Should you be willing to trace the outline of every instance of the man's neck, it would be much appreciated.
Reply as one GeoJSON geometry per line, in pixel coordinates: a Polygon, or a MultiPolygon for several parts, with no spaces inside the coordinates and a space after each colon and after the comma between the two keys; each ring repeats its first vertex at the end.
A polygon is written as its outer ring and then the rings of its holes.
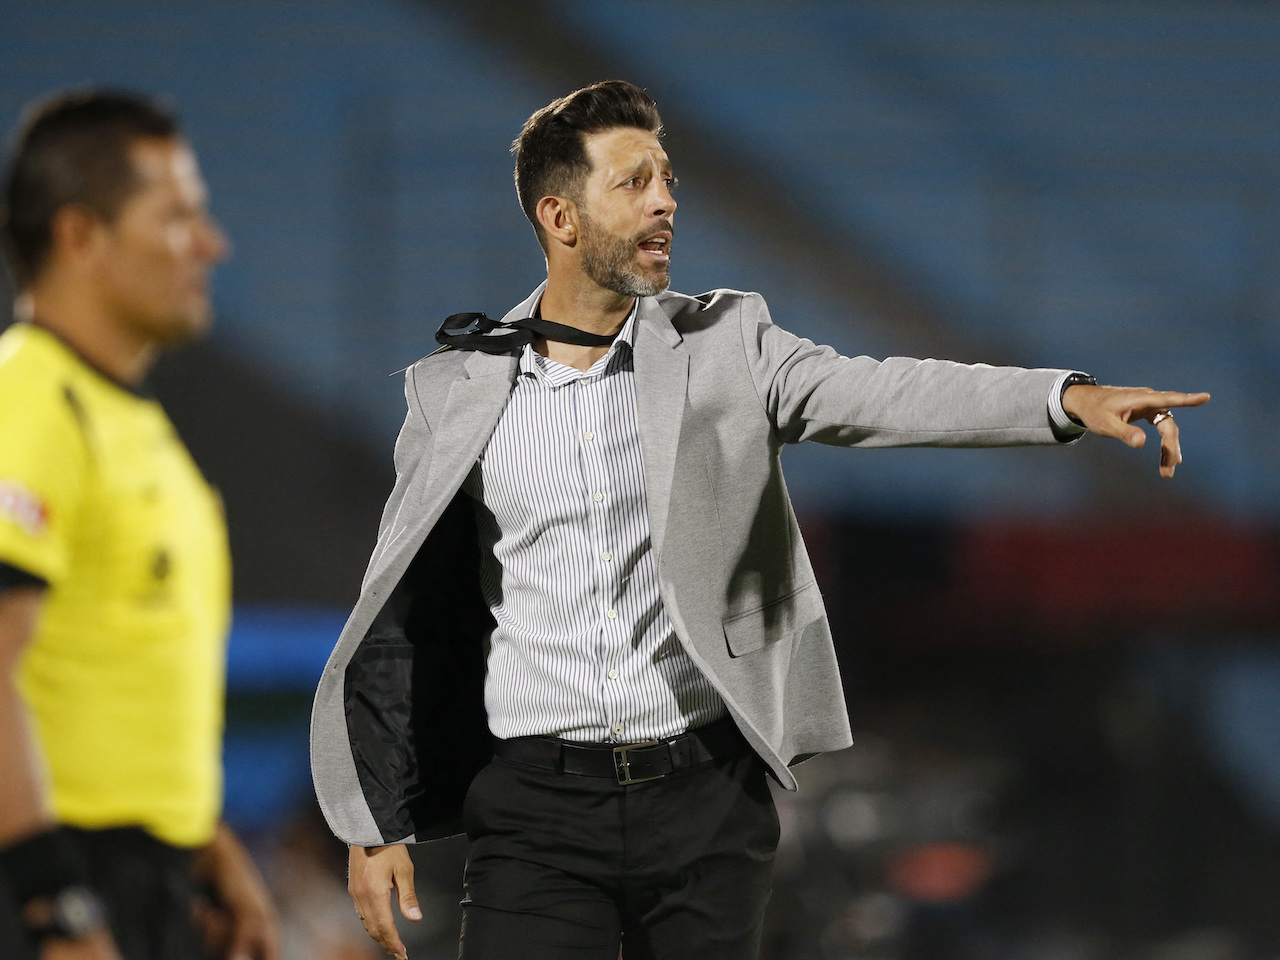
{"type": "Polygon", "coordinates": [[[106,319],[107,311],[99,309],[80,298],[63,294],[58,290],[31,291],[26,319],[50,331],[75,351],[90,365],[109,378],[131,389],[139,387],[158,355],[156,344],[131,335],[121,326],[106,319]]]}
{"type": "MultiPolygon", "coordinates": [[[[567,282],[551,274],[541,299],[539,310],[542,318],[600,335],[614,335],[622,328],[633,308],[636,299],[601,288],[593,283],[567,282]]],[[[609,350],[607,346],[589,347],[540,339],[533,344],[539,353],[556,362],[582,370],[587,370],[609,350]]]]}

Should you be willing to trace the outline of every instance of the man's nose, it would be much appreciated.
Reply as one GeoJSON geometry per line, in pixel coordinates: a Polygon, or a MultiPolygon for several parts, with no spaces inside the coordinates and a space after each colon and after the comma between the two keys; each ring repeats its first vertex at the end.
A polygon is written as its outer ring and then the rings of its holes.
{"type": "Polygon", "coordinates": [[[205,259],[212,263],[216,263],[226,259],[230,255],[231,247],[229,239],[220,226],[212,217],[206,217],[201,226],[200,232],[201,250],[205,259]]]}
{"type": "Polygon", "coordinates": [[[656,182],[656,188],[651,192],[651,196],[648,213],[652,217],[664,217],[669,218],[675,211],[677,204],[667,184],[659,178],[656,182]]]}

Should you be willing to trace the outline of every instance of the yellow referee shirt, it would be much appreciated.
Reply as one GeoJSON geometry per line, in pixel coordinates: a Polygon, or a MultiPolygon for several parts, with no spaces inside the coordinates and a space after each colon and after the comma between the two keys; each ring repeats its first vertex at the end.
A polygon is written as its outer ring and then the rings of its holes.
{"type": "Polygon", "coordinates": [[[49,331],[18,323],[0,335],[0,562],[39,578],[50,585],[37,631],[20,665],[19,686],[35,720],[36,735],[49,770],[55,816],[62,822],[86,828],[138,825],[176,846],[195,847],[210,840],[221,807],[221,759],[226,636],[230,598],[230,566],[221,504],[196,467],[158,402],[136,395],[92,369],[49,331]]]}

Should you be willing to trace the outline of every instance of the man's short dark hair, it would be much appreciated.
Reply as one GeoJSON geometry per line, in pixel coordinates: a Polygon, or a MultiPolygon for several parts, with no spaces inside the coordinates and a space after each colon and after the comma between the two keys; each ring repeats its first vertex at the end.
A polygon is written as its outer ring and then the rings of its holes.
{"type": "Polygon", "coordinates": [[[53,219],[58,210],[69,204],[80,204],[110,223],[139,184],[128,152],[135,141],[147,138],[171,139],[181,135],[174,112],[146,97],[128,92],[80,89],[57,93],[29,105],[18,132],[0,203],[0,239],[20,287],[34,281],[51,252],[53,219]]]}
{"type": "Polygon", "coordinates": [[[526,122],[511,148],[515,158],[515,184],[522,209],[534,227],[541,243],[545,241],[543,230],[537,218],[536,207],[544,196],[564,196],[577,200],[582,181],[591,168],[584,146],[584,136],[617,127],[634,127],[662,137],[662,123],[656,105],[644,90],[626,81],[609,79],[578,90],[553,102],[534,113],[526,122]]]}

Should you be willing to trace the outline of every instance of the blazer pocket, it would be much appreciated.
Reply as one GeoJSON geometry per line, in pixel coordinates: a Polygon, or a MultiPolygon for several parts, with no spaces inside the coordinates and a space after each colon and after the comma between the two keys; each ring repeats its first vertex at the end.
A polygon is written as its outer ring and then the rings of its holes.
{"type": "Polygon", "coordinates": [[[795,590],[752,610],[726,618],[722,625],[730,657],[740,657],[758,650],[792,633],[825,615],[817,582],[811,582],[795,590]]]}

